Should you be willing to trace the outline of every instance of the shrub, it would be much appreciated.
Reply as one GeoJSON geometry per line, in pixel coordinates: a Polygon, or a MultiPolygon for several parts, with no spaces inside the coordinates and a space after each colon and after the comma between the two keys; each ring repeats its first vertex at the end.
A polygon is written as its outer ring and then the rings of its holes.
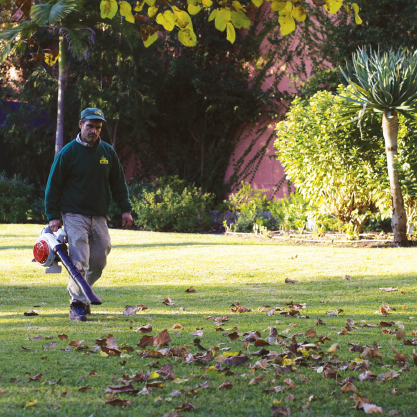
{"type": "Polygon", "coordinates": [[[231,211],[240,211],[243,205],[257,201],[256,202],[257,206],[262,210],[267,210],[268,204],[268,199],[264,193],[268,190],[259,190],[253,189],[250,183],[245,183],[243,180],[241,183],[241,188],[237,192],[230,195],[227,203],[228,203],[231,211]]]}
{"type": "MultiPolygon", "coordinates": [[[[140,200],[143,198],[145,192],[151,190],[151,184],[146,181],[137,181],[133,179],[128,184],[129,195],[133,206],[133,199],[140,200]]],[[[109,210],[109,216],[111,220],[111,226],[119,228],[122,226],[122,212],[114,201],[112,200],[109,210]]],[[[135,222],[137,219],[137,215],[134,209],[132,212],[132,216],[135,222]]]]}
{"type": "Polygon", "coordinates": [[[253,189],[250,183],[246,183],[242,180],[241,187],[236,193],[230,195],[228,201],[223,203],[228,204],[228,209],[232,211],[238,211],[238,219],[235,223],[231,225],[231,230],[234,232],[249,233],[253,231],[256,224],[259,230],[261,226],[271,230],[277,230],[277,222],[266,213],[268,209],[269,200],[265,194],[264,194],[266,190],[259,190],[253,189]]]}
{"type": "Polygon", "coordinates": [[[34,192],[34,186],[23,181],[16,175],[11,178],[7,178],[4,173],[0,173],[0,222],[5,223],[22,223],[27,221],[31,211],[34,198],[33,194],[34,192]]]}
{"type": "Polygon", "coordinates": [[[132,196],[132,203],[137,216],[135,224],[147,230],[170,232],[194,232],[206,230],[212,223],[208,213],[211,207],[213,198],[211,194],[206,193],[202,193],[201,189],[189,184],[185,181],[178,178],[179,176],[159,178],[152,182],[150,191],[144,191],[142,197],[132,196]]]}
{"type": "Polygon", "coordinates": [[[272,215],[279,223],[279,228],[282,230],[296,230],[300,231],[304,230],[307,224],[309,207],[307,202],[303,199],[302,194],[294,193],[283,199],[271,201],[269,205],[269,209],[272,215]]]}
{"type": "MultiPolygon", "coordinates": [[[[308,100],[295,99],[287,115],[286,121],[278,124],[275,146],[278,152],[278,157],[285,167],[288,176],[305,199],[318,208],[320,214],[332,215],[353,229],[354,233],[359,233],[372,214],[386,205],[389,188],[386,173],[386,161],[381,151],[380,138],[381,134],[380,121],[376,120],[377,116],[366,114],[362,121],[362,133],[356,123],[342,124],[337,120],[342,118],[345,104],[342,99],[322,90],[308,100]]],[[[340,92],[344,95],[349,94],[347,90],[341,88],[340,92]]]]}

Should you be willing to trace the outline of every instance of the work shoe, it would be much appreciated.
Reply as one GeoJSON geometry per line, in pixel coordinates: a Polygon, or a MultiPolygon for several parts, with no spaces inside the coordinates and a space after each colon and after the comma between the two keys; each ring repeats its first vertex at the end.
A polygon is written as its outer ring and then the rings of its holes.
{"type": "Polygon", "coordinates": [[[74,305],[70,305],[69,318],[70,321],[87,321],[87,318],[85,314],[84,309],[82,304],[72,304],[74,305]]]}
{"type": "Polygon", "coordinates": [[[88,304],[84,304],[83,306],[83,310],[85,315],[91,315],[91,308],[90,304],[86,303],[88,304]]]}

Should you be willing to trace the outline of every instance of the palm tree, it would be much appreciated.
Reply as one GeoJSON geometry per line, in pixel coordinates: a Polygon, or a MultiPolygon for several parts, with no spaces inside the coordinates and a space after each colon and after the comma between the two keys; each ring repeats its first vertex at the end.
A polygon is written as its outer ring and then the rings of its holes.
{"type": "Polygon", "coordinates": [[[383,53],[370,49],[369,54],[363,47],[353,54],[353,62],[347,64],[345,71],[342,69],[343,76],[352,88],[353,97],[342,97],[350,102],[347,111],[359,112],[359,122],[367,109],[382,113],[382,126],[386,155],[392,205],[392,227],[394,234],[394,241],[397,246],[408,246],[407,231],[407,220],[397,166],[398,112],[410,118],[417,110],[417,51],[411,52],[401,49],[396,52],[392,50],[383,53]]]}
{"type": "Polygon", "coordinates": [[[0,40],[7,42],[0,57],[2,63],[12,50],[25,46],[24,41],[31,38],[35,34],[41,30],[46,29],[52,30],[54,34],[59,36],[58,81],[57,126],[55,144],[55,155],[62,149],[64,141],[64,102],[66,71],[66,53],[67,49],[76,58],[80,59],[89,57],[91,47],[94,43],[95,36],[94,32],[91,28],[80,25],[80,19],[82,11],[83,0],[51,0],[46,3],[32,6],[29,18],[18,25],[0,32],[0,40]]]}

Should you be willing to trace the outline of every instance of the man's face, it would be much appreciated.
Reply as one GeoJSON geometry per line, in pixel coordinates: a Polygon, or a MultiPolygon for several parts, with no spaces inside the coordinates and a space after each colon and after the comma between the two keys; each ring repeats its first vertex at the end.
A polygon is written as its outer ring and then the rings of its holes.
{"type": "Polygon", "coordinates": [[[102,126],[102,122],[101,120],[91,119],[92,120],[87,120],[83,122],[81,121],[79,122],[79,126],[81,130],[81,140],[86,143],[90,145],[92,145],[98,140],[101,130],[102,126]]]}

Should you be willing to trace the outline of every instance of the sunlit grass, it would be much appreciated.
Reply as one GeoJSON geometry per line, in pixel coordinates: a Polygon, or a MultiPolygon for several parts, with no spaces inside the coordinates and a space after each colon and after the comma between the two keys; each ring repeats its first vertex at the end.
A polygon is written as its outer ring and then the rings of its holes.
{"type": "MultiPolygon", "coordinates": [[[[223,343],[234,351],[245,351],[241,339],[233,341],[214,330],[213,322],[205,320],[207,316],[230,316],[223,326],[227,332],[237,325],[239,333],[276,326],[279,333],[288,330],[302,342],[307,329],[315,328],[318,335],[331,337],[324,350],[332,343],[340,344],[339,359],[354,360],[357,354],[350,352],[348,343],[368,344],[379,343],[385,359],[373,361],[371,369],[375,374],[398,368],[390,344],[408,355],[411,369],[390,382],[355,382],[359,392],[384,409],[384,414],[396,409],[408,416],[417,415],[415,404],[415,367],[412,360],[413,346],[406,346],[394,337],[381,334],[380,328],[359,327],[347,335],[337,335],[349,317],[358,322],[379,324],[382,319],[404,324],[408,339],[412,339],[411,330],[417,330],[415,248],[354,248],[284,245],[268,240],[250,240],[217,235],[193,235],[111,230],[113,247],[105,273],[94,288],[104,304],[93,308],[93,314],[87,323],[73,323],[68,320],[68,296],[66,292],[66,274],[45,274],[43,268],[32,262],[32,248],[42,225],[0,225],[0,393],[0,415],[9,416],[91,416],[164,415],[183,403],[191,402],[196,408],[188,416],[270,416],[273,399],[291,407],[291,415],[348,416],[364,412],[354,410],[350,393],[342,393],[334,380],[325,379],[310,368],[299,369],[312,380],[301,384],[296,378],[297,372],[288,376],[297,382],[298,389],[270,395],[263,390],[272,384],[283,385],[282,378],[272,383],[273,373],[270,367],[265,374],[265,383],[248,386],[249,379],[260,374],[248,375],[249,369],[244,366],[232,368],[240,376],[228,377],[216,372],[209,372],[210,388],[192,396],[173,397],[172,402],[166,402],[173,390],[193,387],[206,381],[199,378],[210,364],[205,367],[161,359],[159,363],[174,363],[176,377],[191,379],[183,386],[167,381],[163,389],[153,389],[149,395],[137,397],[121,394],[121,398],[130,399],[133,405],[123,408],[104,405],[107,386],[120,384],[120,376],[148,370],[149,359],[142,359],[134,352],[123,367],[119,357],[104,357],[84,351],[62,351],[71,340],[82,340],[92,348],[95,339],[112,333],[118,343],[135,347],[142,335],[134,331],[140,325],[151,323],[155,334],[165,329],[171,333],[171,346],[187,346],[195,353],[193,330],[203,328],[202,345],[207,348],[223,343]],[[287,318],[277,312],[272,317],[258,311],[262,305],[283,306],[289,301],[308,304],[302,313],[307,319],[287,318]],[[125,305],[145,304],[149,309],[130,317],[121,315],[125,305]],[[229,307],[236,302],[253,309],[252,313],[232,314],[229,307]],[[396,309],[387,319],[378,313],[383,300],[396,309]],[[216,390],[225,379],[233,380],[234,388],[230,390],[216,390]],[[318,397],[305,412],[300,409],[311,395],[318,397]],[[172,297],[176,306],[163,306],[161,297],[172,297]],[[179,322],[185,329],[177,336],[171,328],[179,322]],[[341,316],[328,316],[326,311],[343,309],[341,316]],[[35,309],[40,316],[26,317],[22,313],[35,309]],[[284,400],[288,394],[293,394],[297,401],[287,404],[284,400]],[[61,342],[57,337],[61,333],[69,334],[68,342],[61,342]],[[388,293],[381,291],[382,287],[397,287],[398,291],[388,293]],[[38,335],[54,337],[35,341],[27,339],[38,335]],[[38,373],[42,373],[41,381],[27,381],[38,373]],[[55,348],[43,348],[47,342],[58,342],[55,348]],[[315,326],[318,318],[326,321],[327,326],[315,326]],[[286,278],[297,280],[297,284],[284,284],[286,278]],[[184,293],[189,286],[194,286],[196,293],[184,293]],[[84,392],[77,391],[83,385],[92,388],[84,392]],[[98,373],[97,377],[88,376],[93,369],[98,373]],[[390,393],[394,386],[399,394],[390,393]],[[48,385],[60,379],[59,385],[48,385]],[[26,405],[34,399],[37,405],[26,405]],[[164,400],[155,403],[158,395],[164,400]],[[342,279],[349,274],[350,280],[342,279]]],[[[343,379],[358,372],[340,372],[343,379]]],[[[281,345],[268,348],[282,351],[281,345]]],[[[249,346],[251,352],[259,349],[249,346]]]]}

